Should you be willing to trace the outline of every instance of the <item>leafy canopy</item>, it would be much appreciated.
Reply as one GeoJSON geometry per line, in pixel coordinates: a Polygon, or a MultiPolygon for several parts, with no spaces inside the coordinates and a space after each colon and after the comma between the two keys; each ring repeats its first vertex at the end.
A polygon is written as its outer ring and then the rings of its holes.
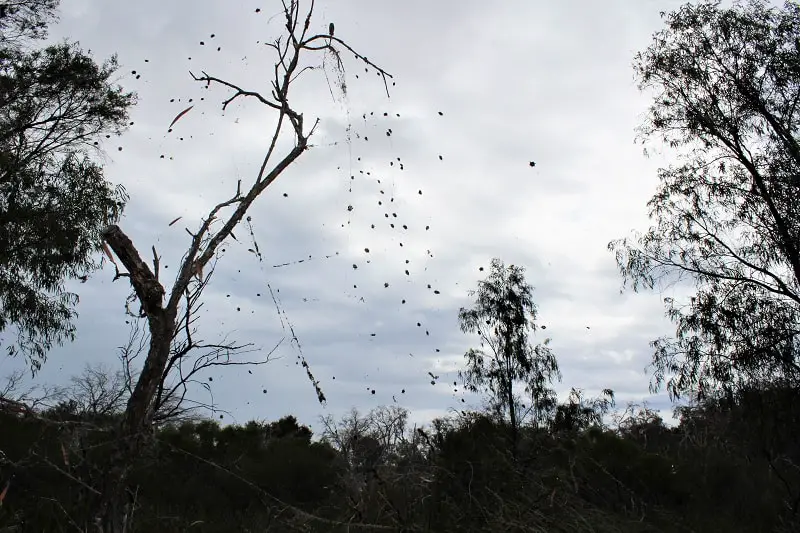
{"type": "Polygon", "coordinates": [[[100,66],[76,45],[66,42],[28,51],[34,40],[44,38],[47,22],[52,22],[57,2],[49,1],[14,2],[0,19],[3,37],[0,41],[0,341],[10,355],[21,353],[28,357],[33,369],[37,369],[53,344],[73,338],[76,296],[64,287],[69,279],[84,279],[99,265],[94,256],[100,245],[100,231],[105,225],[118,220],[127,197],[123,188],[114,186],[105,179],[101,165],[92,157],[98,153],[101,139],[124,131],[135,97],[110,81],[118,66],[114,56],[100,66]]]}
{"type": "Polygon", "coordinates": [[[491,271],[486,280],[479,281],[477,291],[470,291],[470,296],[476,296],[475,305],[470,309],[462,308],[458,314],[462,332],[479,334],[481,348],[468,350],[465,355],[467,367],[460,375],[466,387],[472,391],[487,390],[499,409],[509,414],[513,428],[517,428],[520,420],[514,386],[516,382],[524,382],[524,389],[534,403],[529,410],[537,421],[555,406],[555,394],[550,385],[553,379],[560,379],[560,373],[556,359],[548,346],[549,339],[538,345],[530,346],[529,333],[536,330],[537,309],[532,299],[533,288],[525,282],[523,267],[511,265],[507,269],[499,258],[491,261],[491,271]]]}
{"type": "Polygon", "coordinates": [[[643,234],[610,243],[622,275],[636,290],[687,279],[693,281],[696,291],[688,303],[666,298],[667,313],[677,326],[675,338],[653,341],[654,390],[665,384],[672,395],[690,394],[703,397],[709,389],[780,377],[798,380],[798,333],[800,329],[800,183],[800,145],[797,134],[800,83],[800,6],[787,1],[782,10],[760,0],[752,0],[723,9],[718,0],[687,5],[665,16],[666,27],[657,33],[648,49],[636,57],[635,68],[642,90],[654,91],[653,102],[641,131],[644,138],[663,142],[677,150],[681,163],[659,171],[660,186],[648,205],[653,226],[643,234]]]}

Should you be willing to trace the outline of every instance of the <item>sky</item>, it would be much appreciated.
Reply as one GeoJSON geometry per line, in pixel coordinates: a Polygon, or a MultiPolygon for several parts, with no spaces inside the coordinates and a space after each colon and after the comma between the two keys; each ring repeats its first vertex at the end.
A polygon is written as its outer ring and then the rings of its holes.
{"type": "MultiPolygon", "coordinates": [[[[335,34],[390,74],[388,98],[381,78],[348,53],[342,53],[347,91],[338,90],[332,56],[319,51],[306,57],[309,67],[293,87],[292,103],[309,125],[320,119],[309,149],[264,193],[251,210],[253,233],[264,261],[257,260],[247,227],[237,228],[204,295],[199,336],[211,343],[226,337],[260,349],[246,358],[263,358],[277,344],[269,363],[262,366],[215,368],[200,377],[208,387],[195,387],[195,398],[225,411],[223,422],[276,419],[288,413],[317,429],[318,416],[397,403],[410,410],[412,423],[424,423],[453,409],[481,407],[480,397],[455,386],[467,350],[479,341],[459,329],[458,310],[473,303],[468,293],[486,276],[491,258],[524,267],[539,311],[534,344],[549,338],[564,378],[555,388],[563,400],[573,386],[593,397],[606,387],[615,390],[618,405],[645,401],[669,420],[672,411],[666,394],[649,394],[650,340],[675,332],[665,317],[662,298],[672,292],[625,293],[608,242],[648,227],[646,203],[655,190],[657,168],[669,164],[671,154],[651,145],[649,158],[635,138],[652,95],[638,91],[631,62],[663,24],[658,12],[676,9],[682,1],[532,2],[317,0],[310,29],[323,34],[335,22],[335,34]],[[304,356],[328,400],[323,407],[297,358],[304,356]]],[[[162,279],[169,280],[201,219],[215,203],[231,197],[238,181],[252,182],[267,148],[275,114],[254,100],[236,102],[223,113],[221,103],[231,92],[217,85],[207,89],[189,75],[204,72],[268,95],[275,57],[264,43],[275,39],[283,29],[280,2],[194,0],[118,2],[62,0],[60,21],[49,38],[77,40],[99,60],[118,54],[118,82],[139,95],[127,133],[104,144],[106,178],[125,186],[131,198],[120,225],[147,259],[153,245],[162,257],[162,279]],[[171,120],[187,106],[194,106],[167,132],[171,120]]],[[[80,297],[77,340],[53,351],[32,384],[65,384],[88,363],[119,369],[118,354],[131,332],[123,306],[131,288],[107,265],[86,283],[69,285],[80,297]]],[[[0,377],[24,365],[24,360],[0,359],[0,377]]]]}

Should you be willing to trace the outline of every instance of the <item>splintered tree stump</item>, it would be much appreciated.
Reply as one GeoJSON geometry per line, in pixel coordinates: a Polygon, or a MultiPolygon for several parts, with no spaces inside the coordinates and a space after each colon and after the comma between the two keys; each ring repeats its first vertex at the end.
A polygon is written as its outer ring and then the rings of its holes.
{"type": "Polygon", "coordinates": [[[145,312],[149,315],[154,311],[162,309],[163,297],[166,292],[147,264],[143,261],[131,240],[117,225],[108,225],[101,234],[105,242],[109,245],[129,274],[133,286],[145,312]]]}

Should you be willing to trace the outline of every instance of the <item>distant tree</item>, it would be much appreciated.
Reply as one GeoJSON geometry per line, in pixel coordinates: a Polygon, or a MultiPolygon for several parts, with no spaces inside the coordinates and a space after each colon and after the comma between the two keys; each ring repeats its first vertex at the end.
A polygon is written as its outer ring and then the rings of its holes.
{"type": "Polygon", "coordinates": [[[537,309],[532,299],[532,287],[524,281],[524,268],[512,265],[506,268],[500,259],[492,259],[491,272],[486,280],[479,281],[477,291],[470,291],[469,296],[477,296],[472,309],[460,308],[459,317],[462,332],[479,334],[481,348],[468,350],[465,355],[467,368],[459,374],[466,387],[473,391],[488,391],[493,399],[509,417],[513,440],[515,447],[521,421],[519,414],[520,404],[514,385],[521,383],[531,400],[534,423],[538,423],[555,407],[555,393],[551,386],[553,380],[561,377],[556,358],[548,346],[549,339],[535,346],[530,346],[528,333],[536,330],[537,309]]]}
{"type": "Polygon", "coordinates": [[[128,111],[136,99],[110,80],[118,66],[114,56],[100,66],[76,44],[63,43],[30,50],[37,40],[45,37],[47,25],[54,20],[57,0],[21,0],[4,3],[0,12],[0,336],[0,341],[10,355],[21,353],[28,358],[33,370],[38,370],[50,347],[73,337],[76,295],[66,291],[65,280],[84,279],[98,266],[96,254],[101,245],[100,231],[109,223],[118,220],[127,197],[123,188],[113,186],[104,178],[101,166],[91,157],[99,152],[100,139],[121,132],[127,125],[128,111]]]}
{"type": "Polygon", "coordinates": [[[398,406],[378,406],[363,416],[354,408],[337,420],[331,414],[320,418],[323,428],[321,438],[339,452],[351,473],[360,475],[380,465],[388,464],[396,459],[399,452],[408,441],[407,426],[408,410],[398,406]]]}
{"type": "Polygon", "coordinates": [[[798,363],[800,323],[800,155],[798,94],[800,87],[800,5],[786,1],[782,10],[762,0],[749,0],[723,9],[718,0],[686,5],[666,16],[666,28],[657,33],[648,50],[637,55],[635,67],[642,90],[655,91],[654,99],[641,132],[644,138],[658,140],[678,150],[682,164],[659,170],[660,187],[648,204],[654,225],[644,234],[609,243],[625,281],[636,290],[686,279],[693,281],[696,291],[688,303],[666,298],[667,315],[676,323],[676,336],[653,341],[654,390],[665,385],[672,396],[687,395],[701,398],[718,386],[735,387],[748,382],[775,379],[800,380],[798,363]]]}
{"type": "Polygon", "coordinates": [[[352,409],[337,420],[332,414],[321,416],[320,421],[323,428],[321,435],[322,441],[328,443],[341,454],[342,458],[349,469],[354,469],[357,462],[354,450],[354,444],[359,439],[368,435],[372,432],[370,416],[361,415],[356,408],[352,409]]]}
{"type": "Polygon", "coordinates": [[[592,427],[603,427],[603,417],[614,405],[614,392],[610,389],[604,389],[601,397],[590,399],[584,398],[582,389],[572,388],[567,401],[557,406],[550,424],[550,429],[555,432],[573,432],[587,430],[592,427]]]}
{"type": "Polygon", "coordinates": [[[105,365],[100,364],[92,365],[87,364],[80,375],[71,377],[71,383],[66,394],[78,407],[78,411],[87,418],[100,417],[111,415],[118,415],[123,411],[127,397],[128,388],[126,387],[125,376],[122,371],[113,372],[105,365]]]}

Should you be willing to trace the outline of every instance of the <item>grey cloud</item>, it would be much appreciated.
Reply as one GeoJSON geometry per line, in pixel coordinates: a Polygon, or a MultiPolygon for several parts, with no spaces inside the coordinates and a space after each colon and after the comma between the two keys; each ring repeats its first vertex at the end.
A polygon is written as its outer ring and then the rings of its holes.
{"type": "MultiPolygon", "coordinates": [[[[285,334],[265,283],[280,291],[280,303],[295,328],[304,354],[330,401],[322,411],[302,368],[295,365],[298,349],[285,342],[275,354],[281,358],[252,372],[237,368],[213,374],[214,401],[241,421],[293,413],[312,425],[320,412],[343,413],[356,404],[363,411],[396,398],[418,422],[479,401],[474,395],[452,395],[455,365],[476,339],[459,332],[456,315],[493,256],[526,267],[545,330],[535,340],[550,336],[566,378],[557,390],[564,397],[572,385],[596,391],[609,386],[627,398],[648,398],[649,340],[670,332],[658,295],[619,296],[620,281],[606,242],[641,224],[644,205],[656,178],[633,144],[633,128],[647,104],[633,86],[630,65],[634,51],[644,48],[660,23],[657,12],[678,5],[673,0],[634,6],[586,3],[577,12],[562,4],[458,2],[458,6],[420,1],[318,3],[316,23],[321,34],[333,20],[340,35],[396,76],[388,100],[379,77],[343,53],[349,93],[332,98],[321,70],[309,71],[297,87],[296,103],[309,119],[322,119],[311,149],[259,199],[252,213],[255,236],[265,261],[259,264],[245,227],[237,228],[207,293],[203,335],[208,341],[225,335],[269,349],[285,334]],[[439,370],[442,383],[432,386],[426,372],[439,370]],[[348,119],[353,125],[351,141],[345,142],[348,119]],[[274,268],[312,255],[313,260],[274,268]]],[[[205,2],[91,3],[65,0],[63,22],[52,35],[77,38],[100,58],[118,52],[125,85],[140,92],[131,132],[107,145],[109,179],[124,183],[133,196],[123,226],[146,257],[155,244],[171,277],[189,238],[183,227],[194,229],[211,204],[232,195],[239,177],[246,186],[258,170],[272,125],[270,113],[252,101],[233,106],[222,116],[219,104],[228,93],[220,88],[204,89],[187,75],[202,70],[268,92],[271,60],[263,43],[283,22],[266,5],[205,2]],[[168,134],[165,128],[191,97],[195,106],[168,134]]],[[[110,283],[113,269],[107,269],[79,288],[81,299],[78,341],[53,352],[38,380],[61,381],[88,361],[113,361],[115,348],[128,338],[122,306],[129,291],[122,280],[110,283]]]]}

